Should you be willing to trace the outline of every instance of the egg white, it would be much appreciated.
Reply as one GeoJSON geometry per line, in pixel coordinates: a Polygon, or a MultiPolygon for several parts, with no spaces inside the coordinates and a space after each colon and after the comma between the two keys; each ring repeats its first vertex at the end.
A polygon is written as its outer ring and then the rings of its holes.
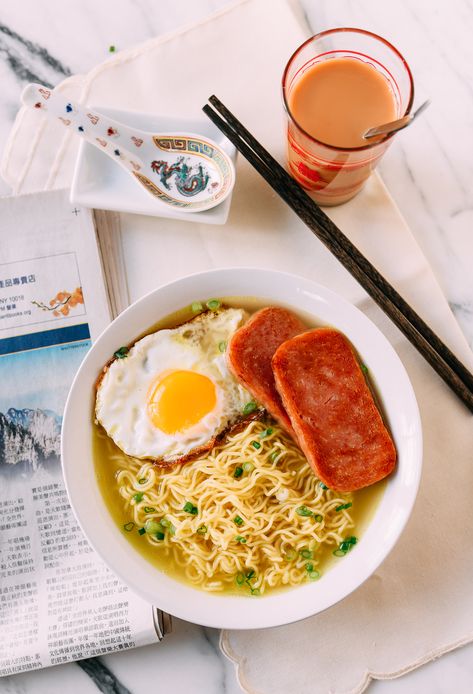
{"type": "Polygon", "coordinates": [[[227,343],[235,331],[246,319],[246,313],[240,309],[225,309],[218,312],[204,313],[197,318],[174,329],[160,330],[143,338],[134,344],[124,358],[114,360],[107,369],[97,389],[96,408],[96,419],[121,450],[136,458],[170,461],[190,454],[193,450],[207,445],[220,433],[230,425],[241,419],[244,406],[251,400],[251,396],[235,379],[227,367],[225,353],[219,350],[220,343],[227,343]],[[216,403],[215,408],[193,426],[170,435],[154,426],[149,418],[147,410],[149,387],[159,375],[173,370],[190,370],[206,376],[213,382],[216,392],[216,403]]]}

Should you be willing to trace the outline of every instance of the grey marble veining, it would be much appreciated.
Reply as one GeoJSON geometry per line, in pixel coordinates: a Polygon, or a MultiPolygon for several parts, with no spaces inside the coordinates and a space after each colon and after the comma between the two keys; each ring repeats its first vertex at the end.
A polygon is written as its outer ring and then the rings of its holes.
{"type": "MultiPolygon", "coordinates": [[[[361,26],[387,37],[402,51],[412,68],[416,83],[418,104],[427,95],[433,102],[418,124],[400,134],[382,162],[381,173],[390,191],[438,277],[462,329],[473,347],[473,237],[473,4],[468,0],[446,3],[439,0],[404,0],[401,4],[369,0],[301,0],[314,33],[333,26],[361,26]]],[[[4,143],[16,113],[23,83],[34,79],[54,85],[70,74],[83,73],[108,57],[111,44],[119,50],[204,17],[228,4],[229,0],[110,0],[70,3],[57,0],[1,0],[0,17],[0,148],[4,143]]],[[[160,645],[104,657],[94,669],[71,664],[0,680],[0,694],[91,694],[98,692],[125,694],[192,692],[196,694],[237,694],[240,690],[231,664],[218,650],[218,632],[175,620],[173,633],[160,645]]],[[[395,681],[371,683],[369,691],[381,694],[443,694],[472,692],[473,646],[468,646],[395,681]]],[[[8,194],[8,188],[0,181],[0,194],[8,194]]]]}

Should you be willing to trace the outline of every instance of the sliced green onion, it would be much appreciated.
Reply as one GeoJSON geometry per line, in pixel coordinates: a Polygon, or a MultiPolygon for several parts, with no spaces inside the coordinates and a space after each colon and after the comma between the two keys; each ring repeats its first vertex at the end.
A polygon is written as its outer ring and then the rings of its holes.
{"type": "Polygon", "coordinates": [[[234,478],[238,479],[239,478],[243,475],[244,470],[243,467],[239,466],[237,466],[234,471],[234,475],[233,473],[234,478]]]}
{"type": "Polygon", "coordinates": [[[251,444],[256,450],[260,449],[261,448],[261,444],[260,443],[256,441],[252,441],[251,444]]]}
{"type": "Polygon", "coordinates": [[[207,526],[203,525],[202,525],[198,527],[196,532],[201,535],[205,535],[207,532],[207,526]]]}
{"type": "Polygon", "coordinates": [[[145,523],[144,527],[147,534],[155,534],[160,531],[162,531],[162,524],[152,519],[148,519],[145,523]]]}
{"type": "Polygon", "coordinates": [[[204,308],[201,302],[193,302],[191,305],[191,309],[193,313],[198,313],[202,311],[203,311],[204,308]]]}
{"type": "Polygon", "coordinates": [[[311,511],[307,506],[303,505],[296,509],[296,512],[299,516],[306,517],[314,516],[313,511],[311,511]]]}
{"type": "Polygon", "coordinates": [[[253,463],[249,461],[248,461],[243,464],[243,470],[246,472],[251,472],[254,468],[255,467],[253,463]]]}
{"type": "Polygon", "coordinates": [[[224,353],[226,350],[227,345],[226,341],[222,341],[218,343],[218,348],[221,353],[224,353]]]}
{"type": "Polygon", "coordinates": [[[314,520],[319,523],[323,521],[323,516],[320,514],[314,514],[314,520]]]}
{"type": "Polygon", "coordinates": [[[146,533],[146,531],[144,527],[140,528],[139,527],[138,534],[141,535],[142,535],[146,533]]]}
{"type": "Polygon", "coordinates": [[[165,539],[165,534],[161,531],[160,531],[156,533],[156,539],[161,541],[165,539]]]}
{"type": "Polygon", "coordinates": [[[312,580],[316,580],[320,578],[320,574],[319,571],[315,570],[310,572],[309,573],[309,579],[312,580]]]}
{"type": "Polygon", "coordinates": [[[336,549],[338,550],[333,551],[333,555],[339,557],[345,556],[346,552],[340,549],[336,549]]]}
{"type": "Polygon", "coordinates": [[[121,346],[118,350],[114,352],[114,357],[118,358],[116,359],[121,359],[127,357],[129,350],[130,349],[126,346],[121,346]]]}
{"type": "Polygon", "coordinates": [[[271,462],[275,462],[278,457],[280,456],[281,452],[280,450],[276,449],[272,451],[269,457],[269,459],[271,462]]]}
{"type": "Polygon", "coordinates": [[[251,588],[251,595],[255,596],[259,596],[260,594],[260,590],[257,588],[251,588]]]}
{"type": "Polygon", "coordinates": [[[197,515],[198,513],[198,508],[190,502],[186,502],[182,510],[192,515],[197,515]]]}
{"type": "Polygon", "coordinates": [[[257,409],[257,403],[253,401],[249,401],[244,407],[242,412],[244,416],[248,415],[253,412],[257,409]]]}
{"type": "Polygon", "coordinates": [[[259,438],[262,439],[266,437],[271,435],[273,433],[273,429],[272,428],[268,428],[259,434],[259,438]]]}
{"type": "Polygon", "coordinates": [[[114,53],[116,51],[116,47],[114,45],[110,45],[108,50],[109,50],[110,53],[114,53]]]}
{"type": "Polygon", "coordinates": [[[168,519],[164,518],[161,521],[161,525],[165,528],[167,528],[171,526],[172,525],[170,521],[168,519]]]}
{"type": "Polygon", "coordinates": [[[342,504],[336,507],[335,510],[337,512],[348,509],[352,506],[352,502],[347,502],[349,503],[342,504]]]}
{"type": "Polygon", "coordinates": [[[355,544],[356,544],[358,540],[355,536],[349,536],[343,540],[339,545],[338,549],[332,553],[336,556],[343,556],[352,549],[355,544]]]}
{"type": "Polygon", "coordinates": [[[133,495],[133,500],[134,498],[135,502],[140,502],[143,498],[144,495],[143,492],[139,492],[133,495]]]}
{"type": "Polygon", "coordinates": [[[155,507],[147,506],[144,507],[144,512],[147,513],[151,513],[156,512],[156,511],[155,507]]]}
{"type": "Polygon", "coordinates": [[[132,521],[125,523],[123,527],[125,531],[130,532],[135,527],[135,523],[132,521]]]}
{"type": "Polygon", "coordinates": [[[309,562],[310,563],[306,563],[305,568],[308,573],[312,572],[313,570],[313,563],[309,562]]]}
{"type": "Polygon", "coordinates": [[[247,580],[251,580],[252,578],[256,576],[256,574],[255,570],[251,569],[246,573],[246,578],[247,580]]]}
{"type": "Polygon", "coordinates": [[[139,484],[143,484],[147,483],[147,478],[140,478],[138,481],[139,484]]]}
{"type": "Polygon", "coordinates": [[[327,490],[328,490],[328,487],[322,482],[320,482],[319,485],[322,489],[327,490]]]}
{"type": "Polygon", "coordinates": [[[244,524],[244,520],[238,515],[233,519],[235,524],[239,527],[240,527],[244,524]]]}
{"type": "Polygon", "coordinates": [[[235,541],[240,543],[243,544],[244,544],[248,541],[243,536],[239,535],[235,537],[235,541]]]}
{"type": "Polygon", "coordinates": [[[296,551],[294,550],[288,550],[288,551],[284,557],[285,560],[287,561],[291,561],[295,559],[297,555],[296,551]]]}
{"type": "Polygon", "coordinates": [[[309,549],[303,548],[305,549],[300,550],[299,554],[305,559],[312,559],[313,557],[313,553],[309,549]]]}
{"type": "Polygon", "coordinates": [[[216,311],[221,306],[221,302],[217,299],[211,299],[206,302],[206,304],[207,308],[213,311],[216,311]]]}
{"type": "Polygon", "coordinates": [[[238,585],[242,585],[245,581],[245,577],[243,573],[239,572],[236,576],[236,582],[238,585]]]}
{"type": "Polygon", "coordinates": [[[364,363],[360,363],[360,367],[363,373],[366,374],[368,373],[368,369],[366,365],[364,363]]]}

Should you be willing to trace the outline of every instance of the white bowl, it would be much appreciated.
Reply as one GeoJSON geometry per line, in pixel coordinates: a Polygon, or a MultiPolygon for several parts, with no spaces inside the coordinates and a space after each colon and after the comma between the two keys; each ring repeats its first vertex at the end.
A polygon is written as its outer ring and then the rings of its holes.
{"type": "Polygon", "coordinates": [[[402,363],[388,341],[363,313],[331,291],[315,283],[293,275],[252,268],[236,268],[206,272],[187,277],[155,290],[128,308],[100,336],[82,363],[71,389],[65,411],[62,439],[62,459],[66,484],[71,504],[79,522],[90,543],[111,569],[141,597],[175,616],[203,625],[224,628],[262,628],[290,623],[322,611],[344,598],[364,582],[388,555],[398,539],[412,510],[420,479],[422,459],[422,437],[419,413],[413,389],[402,363]],[[397,470],[389,479],[382,499],[356,547],[322,576],[319,581],[261,598],[206,593],[175,580],[161,572],[137,552],[114,522],[102,498],[96,479],[92,455],[92,418],[95,380],[103,366],[118,347],[131,342],[161,318],[199,299],[215,296],[255,296],[270,304],[282,304],[312,314],[317,321],[339,328],[353,343],[374,379],[398,452],[397,470]]]}

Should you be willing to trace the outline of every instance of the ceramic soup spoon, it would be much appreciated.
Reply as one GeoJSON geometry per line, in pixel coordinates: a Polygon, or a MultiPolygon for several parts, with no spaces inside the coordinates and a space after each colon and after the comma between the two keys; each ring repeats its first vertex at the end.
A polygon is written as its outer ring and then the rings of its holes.
{"type": "Polygon", "coordinates": [[[21,97],[24,105],[40,110],[48,118],[61,121],[64,126],[105,153],[130,173],[134,179],[156,198],[183,211],[195,212],[209,209],[221,203],[231,192],[235,178],[234,166],[229,156],[212,140],[188,133],[170,134],[151,133],[131,128],[96,111],[69,101],[60,94],[42,85],[30,84],[24,90],[21,97]]]}

